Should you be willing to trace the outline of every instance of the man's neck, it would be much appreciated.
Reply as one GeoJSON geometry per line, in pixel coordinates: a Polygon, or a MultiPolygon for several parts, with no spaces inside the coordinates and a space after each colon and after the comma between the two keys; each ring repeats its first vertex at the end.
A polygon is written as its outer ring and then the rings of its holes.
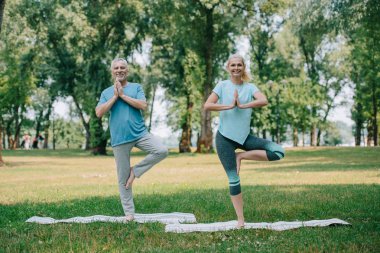
{"type": "Polygon", "coordinates": [[[128,84],[127,80],[122,81],[120,82],[123,87],[124,87],[128,84]]]}

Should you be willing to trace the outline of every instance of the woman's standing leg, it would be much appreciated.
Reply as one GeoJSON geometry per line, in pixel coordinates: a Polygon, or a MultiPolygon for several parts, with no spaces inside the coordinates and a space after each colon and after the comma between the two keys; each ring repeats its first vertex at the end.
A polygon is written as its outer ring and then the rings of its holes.
{"type": "Polygon", "coordinates": [[[238,226],[239,228],[244,226],[243,198],[241,192],[240,179],[237,173],[236,164],[236,157],[235,152],[237,143],[234,142],[228,139],[223,136],[217,131],[216,140],[216,146],[218,155],[221,162],[227,174],[229,182],[231,200],[233,204],[238,220],[238,226]]]}

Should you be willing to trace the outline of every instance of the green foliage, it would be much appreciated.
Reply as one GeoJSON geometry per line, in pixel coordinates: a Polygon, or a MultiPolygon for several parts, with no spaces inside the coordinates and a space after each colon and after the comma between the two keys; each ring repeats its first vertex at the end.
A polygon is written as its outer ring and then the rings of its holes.
{"type": "Polygon", "coordinates": [[[72,120],[67,120],[60,118],[54,120],[54,131],[53,136],[54,134],[56,148],[61,149],[59,148],[76,149],[81,149],[85,142],[84,134],[84,130],[80,122],[76,122],[72,120]]]}

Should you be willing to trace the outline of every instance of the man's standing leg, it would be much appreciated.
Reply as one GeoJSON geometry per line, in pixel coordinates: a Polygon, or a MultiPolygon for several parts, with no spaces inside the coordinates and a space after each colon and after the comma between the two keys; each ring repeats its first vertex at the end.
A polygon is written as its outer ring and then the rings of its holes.
{"type": "Polygon", "coordinates": [[[121,202],[124,212],[126,216],[133,216],[135,212],[134,201],[133,203],[132,186],[126,189],[125,185],[130,175],[130,153],[132,149],[136,142],[132,142],[113,147],[113,151],[116,163],[117,169],[118,181],[118,185],[120,194],[121,202]]]}
{"type": "Polygon", "coordinates": [[[167,157],[168,153],[168,150],[166,146],[164,146],[159,138],[149,133],[148,133],[137,141],[135,146],[140,149],[146,152],[148,152],[148,154],[140,163],[133,167],[133,171],[134,175],[138,178],[160,161],[167,157]]]}

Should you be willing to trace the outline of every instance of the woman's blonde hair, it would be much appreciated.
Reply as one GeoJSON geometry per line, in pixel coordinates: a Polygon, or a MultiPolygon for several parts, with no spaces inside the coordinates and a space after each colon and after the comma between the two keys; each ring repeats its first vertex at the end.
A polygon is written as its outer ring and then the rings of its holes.
{"type": "Polygon", "coordinates": [[[247,73],[246,65],[244,59],[241,55],[237,54],[232,54],[234,55],[231,55],[228,59],[226,66],[226,70],[228,71],[228,69],[231,59],[237,58],[241,60],[243,64],[244,68],[243,73],[241,79],[245,82],[247,82],[251,80],[251,78],[248,72],[247,73]]]}

